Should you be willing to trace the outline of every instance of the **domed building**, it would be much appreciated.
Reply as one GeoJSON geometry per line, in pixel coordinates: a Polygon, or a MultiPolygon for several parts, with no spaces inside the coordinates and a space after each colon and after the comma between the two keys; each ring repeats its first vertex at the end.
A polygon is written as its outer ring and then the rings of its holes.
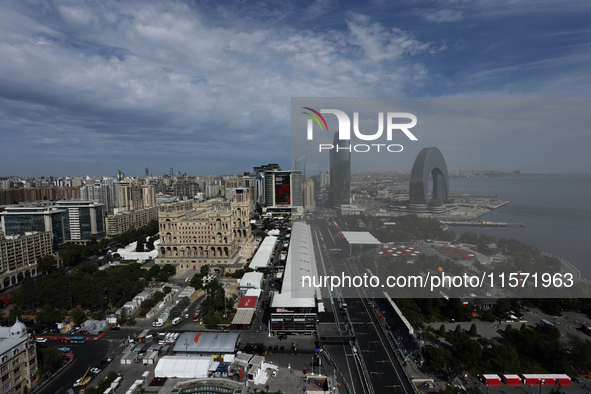
{"type": "Polygon", "coordinates": [[[36,345],[33,336],[29,333],[25,325],[17,319],[14,325],[7,327],[0,327],[0,369],[2,377],[2,392],[23,393],[25,386],[30,390],[35,382],[35,374],[37,370],[36,345]]]}

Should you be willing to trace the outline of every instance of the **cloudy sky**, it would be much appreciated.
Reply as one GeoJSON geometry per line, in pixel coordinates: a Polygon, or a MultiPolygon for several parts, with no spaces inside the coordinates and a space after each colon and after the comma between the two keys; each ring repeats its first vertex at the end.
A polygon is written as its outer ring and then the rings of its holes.
{"type": "MultiPolygon", "coordinates": [[[[239,173],[265,163],[278,163],[285,168],[290,168],[291,97],[589,97],[591,92],[591,27],[591,2],[536,0],[429,0],[346,2],[328,0],[289,3],[282,1],[89,1],[5,0],[0,5],[0,176],[81,175],[115,175],[118,168],[130,175],[143,175],[146,165],[155,176],[168,171],[169,167],[194,175],[239,173]]],[[[581,172],[579,167],[591,164],[581,148],[591,144],[588,130],[578,130],[570,136],[565,129],[557,151],[555,130],[537,134],[535,142],[520,137],[520,143],[533,142],[531,151],[520,149],[522,157],[495,162],[480,156],[445,155],[450,169],[520,170],[522,162],[534,163],[531,168],[543,172],[581,172]]],[[[464,151],[474,151],[491,142],[472,138],[456,141],[464,151]]],[[[439,142],[423,138],[426,147],[439,142]]]]}

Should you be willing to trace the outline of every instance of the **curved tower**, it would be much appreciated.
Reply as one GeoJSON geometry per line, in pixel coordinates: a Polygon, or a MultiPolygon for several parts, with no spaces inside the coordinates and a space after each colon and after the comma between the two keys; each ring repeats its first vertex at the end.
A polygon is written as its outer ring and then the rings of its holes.
{"type": "Polygon", "coordinates": [[[444,201],[449,199],[449,181],[447,168],[445,160],[440,150],[435,147],[421,149],[415,160],[411,173],[409,191],[409,199],[410,197],[409,209],[423,209],[440,210],[443,206],[444,201]],[[433,183],[433,197],[429,200],[428,194],[429,190],[429,176],[432,175],[433,183]]]}

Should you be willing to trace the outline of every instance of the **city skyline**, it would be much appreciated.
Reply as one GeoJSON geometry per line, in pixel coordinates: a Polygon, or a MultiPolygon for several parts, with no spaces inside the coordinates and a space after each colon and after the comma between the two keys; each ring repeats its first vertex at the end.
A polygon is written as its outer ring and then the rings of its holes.
{"type": "MultiPolygon", "coordinates": [[[[287,170],[293,166],[289,153],[290,97],[397,97],[412,96],[491,97],[590,96],[591,78],[587,71],[591,33],[587,27],[591,6],[582,0],[556,4],[543,0],[518,3],[477,1],[466,3],[401,2],[395,5],[322,2],[309,2],[297,7],[279,2],[245,4],[226,2],[213,5],[178,2],[103,2],[99,5],[75,2],[49,2],[37,5],[14,1],[2,3],[0,51],[4,60],[0,66],[0,167],[4,175],[36,176],[47,175],[95,176],[114,173],[118,169],[139,177],[147,164],[155,175],[167,171],[170,165],[190,174],[235,174],[264,162],[278,163],[287,170]]],[[[561,142],[552,159],[535,162],[541,151],[555,145],[557,136],[546,132],[537,136],[538,150],[521,159],[542,172],[575,173],[588,163],[579,150],[590,143],[587,130],[561,142]]],[[[517,160],[501,160],[496,167],[478,156],[456,161],[448,153],[450,168],[530,171],[517,160]]],[[[480,140],[460,141],[466,151],[474,150],[480,140]]],[[[439,146],[438,142],[423,139],[424,146],[439,146]]]]}

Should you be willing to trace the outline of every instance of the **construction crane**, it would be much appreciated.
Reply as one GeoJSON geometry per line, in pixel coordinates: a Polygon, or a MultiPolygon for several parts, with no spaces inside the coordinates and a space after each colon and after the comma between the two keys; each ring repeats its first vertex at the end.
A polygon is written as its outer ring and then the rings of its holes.
{"type": "Polygon", "coordinates": [[[84,375],[81,380],[79,384],[79,386],[84,386],[88,384],[91,381],[92,377],[93,376],[87,376],[89,371],[90,371],[91,367],[89,367],[84,375]]]}

